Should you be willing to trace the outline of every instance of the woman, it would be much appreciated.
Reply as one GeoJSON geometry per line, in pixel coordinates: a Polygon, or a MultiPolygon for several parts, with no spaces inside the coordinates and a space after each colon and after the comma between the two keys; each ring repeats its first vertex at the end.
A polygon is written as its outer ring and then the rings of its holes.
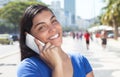
{"type": "Polygon", "coordinates": [[[104,31],[101,31],[101,42],[103,43],[101,43],[103,48],[106,48],[107,42],[107,34],[106,30],[102,30],[104,31]]]}
{"type": "Polygon", "coordinates": [[[37,5],[32,5],[27,8],[25,12],[21,21],[20,30],[20,40],[21,58],[22,62],[21,63],[19,66],[17,76],[20,77],[93,77],[93,74],[92,69],[87,59],[79,54],[68,54],[64,52],[61,48],[62,40],[62,28],[60,24],[57,20],[55,16],[51,10],[47,7],[42,5],[36,4],[37,5]],[[26,46],[25,42],[26,36],[27,32],[28,33],[35,37],[35,42],[39,48],[40,54],[38,54],[36,53],[26,46]],[[41,41],[46,44],[43,47],[38,41],[39,40],[41,41]]]}

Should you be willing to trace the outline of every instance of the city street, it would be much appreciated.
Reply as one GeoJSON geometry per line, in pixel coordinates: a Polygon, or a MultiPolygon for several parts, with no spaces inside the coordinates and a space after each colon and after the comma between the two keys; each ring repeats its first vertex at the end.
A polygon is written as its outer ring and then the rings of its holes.
{"type": "MultiPolygon", "coordinates": [[[[80,54],[81,54],[87,57],[92,66],[94,71],[95,77],[120,77],[120,46],[119,48],[120,44],[120,39],[119,41],[115,41],[111,39],[108,40],[108,44],[106,49],[104,49],[101,47],[100,40],[99,41],[93,40],[95,41],[90,41],[90,47],[88,51],[86,48],[85,40],[83,38],[82,40],[72,39],[72,37],[64,37],[63,42],[63,43],[62,47],[65,52],[74,52],[80,54]]],[[[17,67],[20,62],[19,45],[17,42],[12,45],[0,45],[0,77],[17,77],[16,74],[17,67]]]]}

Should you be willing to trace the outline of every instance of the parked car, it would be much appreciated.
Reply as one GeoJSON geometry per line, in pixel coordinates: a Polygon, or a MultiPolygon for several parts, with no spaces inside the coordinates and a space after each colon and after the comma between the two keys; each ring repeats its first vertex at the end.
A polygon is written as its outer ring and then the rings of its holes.
{"type": "Polygon", "coordinates": [[[17,34],[10,34],[10,38],[11,37],[13,41],[18,41],[19,39],[19,35],[17,34]]]}
{"type": "Polygon", "coordinates": [[[114,33],[109,33],[108,36],[108,38],[114,38],[114,33]]]}
{"type": "Polygon", "coordinates": [[[0,44],[13,44],[13,41],[9,34],[0,34],[0,44]]]}

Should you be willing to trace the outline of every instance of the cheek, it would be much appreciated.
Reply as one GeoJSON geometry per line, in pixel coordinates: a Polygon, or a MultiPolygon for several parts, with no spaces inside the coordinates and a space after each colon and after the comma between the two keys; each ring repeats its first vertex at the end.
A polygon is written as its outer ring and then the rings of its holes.
{"type": "Polygon", "coordinates": [[[63,34],[62,27],[60,27],[61,36],[63,34]]]}
{"type": "Polygon", "coordinates": [[[57,26],[58,31],[62,32],[62,27],[61,26],[57,26]]]}
{"type": "Polygon", "coordinates": [[[31,31],[32,36],[33,35],[39,40],[43,42],[47,42],[48,32],[47,31],[41,32],[39,30],[35,29],[32,28],[31,31]]]}
{"type": "Polygon", "coordinates": [[[47,39],[48,33],[44,32],[45,33],[40,33],[37,35],[38,39],[42,41],[43,42],[47,42],[47,39]]]}

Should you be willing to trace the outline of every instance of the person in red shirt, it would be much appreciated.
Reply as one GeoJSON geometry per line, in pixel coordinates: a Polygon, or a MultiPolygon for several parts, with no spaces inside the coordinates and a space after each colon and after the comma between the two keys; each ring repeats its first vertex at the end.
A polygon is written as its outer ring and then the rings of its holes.
{"type": "Polygon", "coordinates": [[[87,50],[88,49],[89,49],[90,37],[90,35],[88,31],[86,31],[86,33],[84,35],[86,43],[87,50]]]}

